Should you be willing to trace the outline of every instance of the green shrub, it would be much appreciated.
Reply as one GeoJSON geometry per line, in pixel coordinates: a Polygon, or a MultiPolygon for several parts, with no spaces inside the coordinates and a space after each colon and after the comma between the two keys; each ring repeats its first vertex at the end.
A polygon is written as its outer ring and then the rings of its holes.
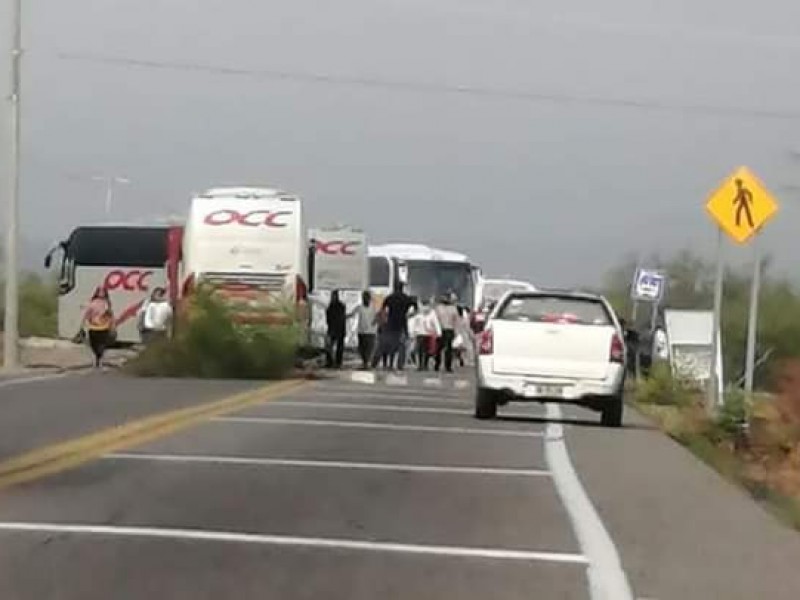
{"type": "Polygon", "coordinates": [[[729,439],[733,438],[741,433],[743,424],[748,422],[750,411],[750,406],[745,393],[740,390],[734,390],[725,393],[723,406],[719,410],[715,418],[715,426],[721,434],[729,439]]]}
{"type": "Polygon", "coordinates": [[[302,335],[300,324],[294,316],[285,315],[278,323],[262,324],[235,324],[228,308],[210,293],[199,291],[191,300],[177,321],[176,334],[172,339],[160,341],[146,348],[127,365],[128,371],[141,376],[156,376],[243,379],[277,379],[287,376],[293,369],[302,335]]]}
{"type": "Polygon", "coordinates": [[[695,392],[684,382],[674,377],[668,364],[664,363],[658,363],[653,366],[648,377],[636,386],[636,401],[643,404],[678,406],[686,406],[692,403],[695,392]]]}
{"type": "MultiPolygon", "coordinates": [[[[30,273],[22,276],[19,287],[19,332],[22,337],[56,337],[58,329],[58,291],[55,282],[44,279],[36,274],[30,273]]],[[[0,305],[4,300],[4,288],[0,285],[0,305]]],[[[3,317],[4,304],[0,309],[0,323],[3,317]]]]}

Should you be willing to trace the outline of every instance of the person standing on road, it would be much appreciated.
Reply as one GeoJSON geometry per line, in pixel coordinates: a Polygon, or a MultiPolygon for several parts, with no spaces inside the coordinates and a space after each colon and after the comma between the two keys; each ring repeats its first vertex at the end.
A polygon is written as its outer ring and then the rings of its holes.
{"type": "Polygon", "coordinates": [[[448,373],[452,373],[453,351],[453,344],[455,336],[455,332],[460,320],[457,308],[452,301],[450,295],[445,295],[441,299],[435,310],[441,327],[441,334],[434,366],[436,371],[440,371],[442,364],[442,358],[444,358],[444,365],[445,369],[448,373]]]}
{"type": "Polygon", "coordinates": [[[94,356],[94,367],[100,369],[103,365],[103,357],[107,348],[113,343],[115,332],[115,319],[108,292],[105,288],[101,287],[96,290],[83,317],[81,325],[81,332],[88,330],[89,344],[94,356]]]}
{"type": "Polygon", "coordinates": [[[465,360],[472,340],[469,315],[468,309],[460,305],[456,305],[459,316],[458,323],[456,327],[453,344],[454,352],[454,356],[461,367],[465,367],[465,360]]]}
{"type": "Polygon", "coordinates": [[[369,291],[362,292],[361,304],[348,314],[348,318],[356,317],[357,321],[358,351],[362,362],[362,369],[366,370],[369,366],[375,351],[377,332],[378,334],[378,315],[376,310],[372,305],[372,297],[369,291]]]}
{"type": "Polygon", "coordinates": [[[147,345],[167,337],[169,333],[173,317],[173,311],[171,305],[167,300],[165,290],[161,287],[157,287],[153,291],[149,300],[145,302],[139,312],[138,318],[140,335],[143,343],[147,345]]]}
{"type": "Polygon", "coordinates": [[[431,357],[435,356],[438,340],[441,335],[441,329],[435,312],[428,302],[423,302],[421,309],[415,315],[412,320],[412,334],[415,338],[416,345],[417,367],[418,371],[427,371],[429,366],[431,357]]]}
{"type": "Polygon", "coordinates": [[[344,346],[346,334],[346,322],[347,318],[345,304],[341,302],[338,290],[333,290],[331,296],[329,304],[326,311],[327,335],[327,368],[341,368],[343,362],[344,346]]]}
{"type": "MultiPolygon", "coordinates": [[[[382,309],[385,315],[385,324],[379,340],[379,349],[373,358],[372,367],[377,367],[379,361],[387,357],[392,357],[400,352],[400,346],[407,331],[408,323],[408,312],[412,305],[411,299],[403,292],[403,284],[398,282],[395,286],[393,293],[385,298],[382,309]]],[[[398,369],[403,371],[404,367],[405,352],[398,355],[398,369]]]]}

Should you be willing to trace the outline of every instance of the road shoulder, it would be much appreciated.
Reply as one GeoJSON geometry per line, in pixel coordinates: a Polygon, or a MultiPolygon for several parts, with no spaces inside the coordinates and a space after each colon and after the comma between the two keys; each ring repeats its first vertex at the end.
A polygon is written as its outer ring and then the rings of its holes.
{"type": "MultiPolygon", "coordinates": [[[[744,492],[732,485],[678,444],[653,427],[630,407],[626,427],[620,430],[606,429],[589,424],[572,424],[567,429],[567,440],[573,461],[589,494],[617,544],[632,586],[640,597],[698,599],[723,597],[729,600],[757,598],[795,599],[800,588],[800,574],[795,561],[800,554],[800,536],[778,522],[744,492]]],[[[586,413],[570,412],[580,418],[586,413]]]]}

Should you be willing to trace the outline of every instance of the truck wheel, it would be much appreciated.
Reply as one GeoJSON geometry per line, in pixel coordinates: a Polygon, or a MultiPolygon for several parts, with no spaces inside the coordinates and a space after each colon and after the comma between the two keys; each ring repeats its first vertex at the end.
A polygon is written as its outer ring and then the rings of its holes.
{"type": "Polygon", "coordinates": [[[495,418],[497,414],[497,403],[492,391],[482,388],[477,389],[475,401],[475,417],[482,420],[495,418]]]}
{"type": "Polygon", "coordinates": [[[612,427],[617,428],[622,426],[623,416],[623,408],[624,406],[622,394],[620,393],[607,399],[602,408],[601,424],[606,427],[612,427]]]}

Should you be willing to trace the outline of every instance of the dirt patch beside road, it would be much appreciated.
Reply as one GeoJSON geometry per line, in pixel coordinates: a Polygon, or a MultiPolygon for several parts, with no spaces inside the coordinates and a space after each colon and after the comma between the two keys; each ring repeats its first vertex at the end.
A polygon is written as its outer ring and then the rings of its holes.
{"type": "MultiPolygon", "coordinates": [[[[20,341],[20,360],[21,364],[19,375],[24,376],[41,372],[62,371],[76,370],[90,367],[92,363],[91,353],[86,345],[75,344],[70,341],[46,338],[27,338],[20,341]]],[[[119,366],[136,353],[133,349],[113,349],[108,352],[108,364],[112,366],[119,366]]],[[[0,337],[0,359],[3,354],[2,340],[0,337]]]]}

